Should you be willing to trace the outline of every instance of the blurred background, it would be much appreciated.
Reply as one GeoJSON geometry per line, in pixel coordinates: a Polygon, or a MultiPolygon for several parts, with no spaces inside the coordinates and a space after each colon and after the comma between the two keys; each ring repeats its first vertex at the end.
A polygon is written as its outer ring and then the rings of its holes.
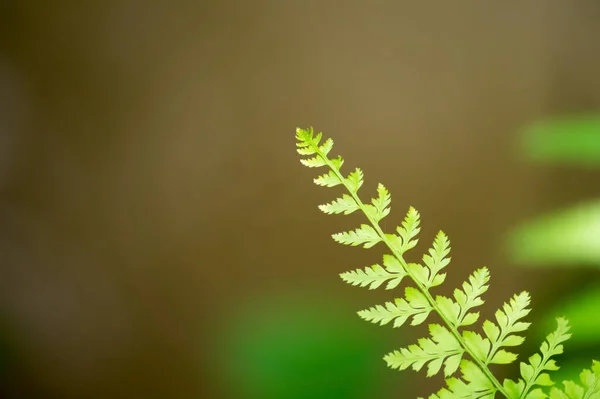
{"type": "Polygon", "coordinates": [[[391,221],[399,222],[411,204],[421,211],[424,226],[415,261],[441,228],[453,242],[453,261],[447,288],[458,285],[474,268],[487,265],[493,274],[486,317],[516,291],[529,290],[533,296],[532,320],[539,320],[539,335],[524,352],[535,351],[556,314],[572,315],[582,334],[574,354],[600,353],[594,320],[600,307],[599,280],[600,208],[594,201],[599,197],[600,131],[597,114],[600,104],[600,3],[594,0],[505,2],[301,1],[144,2],[140,0],[36,1],[3,0],[0,4],[0,398],[230,398],[234,399],[325,398],[405,398],[431,394],[442,382],[410,371],[401,373],[387,369],[382,355],[412,342],[425,330],[383,328],[360,321],[355,311],[392,299],[394,292],[364,290],[343,284],[338,273],[379,262],[381,252],[338,246],[328,236],[357,224],[358,218],[324,216],[315,206],[333,199],[336,193],[311,184],[316,171],[302,167],[295,152],[294,128],[311,126],[336,140],[335,152],[366,172],[365,196],[383,181],[393,194],[391,221]]]}

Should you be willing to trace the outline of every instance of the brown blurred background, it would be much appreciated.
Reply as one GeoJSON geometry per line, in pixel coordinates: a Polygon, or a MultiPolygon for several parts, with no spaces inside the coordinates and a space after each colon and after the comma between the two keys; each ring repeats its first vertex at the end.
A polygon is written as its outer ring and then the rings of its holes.
{"type": "MultiPolygon", "coordinates": [[[[337,273],[378,261],[373,252],[336,246],[328,234],[353,226],[357,219],[324,217],[315,207],[335,195],[311,184],[314,173],[299,165],[294,142],[294,128],[311,125],[331,136],[350,167],[361,166],[366,174],[365,196],[382,180],[392,193],[396,221],[411,204],[422,212],[424,242],[442,227],[454,242],[452,285],[462,281],[473,268],[488,264],[494,278],[488,301],[496,306],[516,290],[530,289],[539,302],[551,297],[558,284],[576,284],[586,273],[525,271],[513,267],[501,247],[504,234],[517,222],[548,208],[598,194],[593,173],[531,166],[515,155],[514,144],[521,126],[553,112],[595,110],[600,104],[600,5],[596,0],[411,2],[405,1],[310,1],[146,2],[139,0],[105,1],[2,1],[0,7],[0,331],[8,358],[0,396],[15,398],[229,398],[214,369],[213,354],[221,351],[215,341],[230,313],[256,298],[277,298],[283,291],[342,303],[350,318],[362,307],[390,298],[391,293],[372,293],[343,286],[337,273]]],[[[427,387],[403,387],[401,392],[392,388],[380,397],[408,397],[433,391],[427,387]]]]}

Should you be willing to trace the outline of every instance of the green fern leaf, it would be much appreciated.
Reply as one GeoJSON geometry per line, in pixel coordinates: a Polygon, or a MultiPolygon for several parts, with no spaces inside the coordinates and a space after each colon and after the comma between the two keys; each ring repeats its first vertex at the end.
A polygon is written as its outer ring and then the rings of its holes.
{"type": "Polygon", "coordinates": [[[314,179],[314,183],[320,186],[329,187],[333,187],[342,184],[342,182],[336,173],[332,170],[331,170],[327,173],[322,175],[317,178],[314,179]]]}
{"type": "Polygon", "coordinates": [[[408,271],[411,273],[417,283],[424,286],[428,289],[428,285],[430,274],[429,270],[425,267],[417,263],[408,263],[407,266],[408,271]]]}
{"type": "Polygon", "coordinates": [[[401,225],[397,227],[397,233],[401,240],[401,244],[399,245],[398,250],[401,253],[403,253],[410,249],[414,248],[417,244],[418,240],[416,237],[420,231],[420,216],[418,212],[414,207],[410,207],[407,214],[404,219],[401,225]]]}
{"type": "Polygon", "coordinates": [[[584,369],[580,375],[580,385],[571,381],[563,381],[564,391],[556,387],[552,388],[550,395],[550,399],[600,399],[600,363],[594,360],[591,369],[592,370],[584,369]]]}
{"type": "Polygon", "coordinates": [[[490,341],[477,333],[472,331],[463,331],[463,337],[467,345],[474,355],[479,361],[484,361],[487,359],[491,346],[490,341]]]}
{"type": "Polygon", "coordinates": [[[317,156],[315,157],[306,159],[302,159],[301,162],[304,166],[311,167],[321,167],[326,165],[326,162],[321,157],[317,156]]]}
{"type": "Polygon", "coordinates": [[[319,148],[319,150],[322,155],[323,156],[327,156],[333,147],[333,140],[330,138],[328,138],[319,148]]]}
{"type": "Polygon", "coordinates": [[[383,306],[379,305],[358,312],[358,315],[364,320],[384,325],[394,320],[394,327],[399,327],[405,323],[408,319],[412,317],[411,325],[418,325],[425,321],[432,309],[424,295],[419,291],[412,287],[405,288],[405,298],[397,298],[394,303],[388,302],[383,306]]]}
{"type": "Polygon", "coordinates": [[[435,239],[432,247],[429,251],[429,254],[423,255],[423,261],[430,271],[430,276],[431,280],[429,283],[431,284],[440,271],[448,265],[451,259],[447,257],[450,251],[450,241],[444,232],[439,231],[435,239]]]}
{"type": "Polygon", "coordinates": [[[496,389],[485,373],[482,372],[473,362],[464,360],[461,366],[461,370],[463,374],[463,379],[469,383],[468,386],[470,390],[474,393],[473,397],[478,398],[493,398],[496,391],[496,389]]]}
{"type": "Polygon", "coordinates": [[[460,312],[456,324],[458,326],[466,326],[474,324],[478,320],[479,312],[469,313],[470,310],[481,305],[485,302],[480,298],[487,290],[490,277],[488,269],[484,267],[477,270],[469,277],[468,281],[465,281],[462,286],[462,290],[456,288],[453,294],[457,304],[460,308],[460,312]]]}
{"type": "Polygon", "coordinates": [[[339,171],[342,166],[344,162],[343,158],[340,156],[337,157],[330,160],[331,163],[334,169],[334,170],[339,171]]]}
{"type": "Polygon", "coordinates": [[[517,382],[505,380],[504,385],[509,387],[512,394],[509,398],[528,399],[533,392],[533,397],[539,394],[533,391],[540,392],[539,388],[533,389],[536,386],[550,386],[554,384],[549,375],[545,371],[555,371],[559,369],[552,357],[563,353],[563,347],[562,343],[570,338],[568,322],[562,318],[557,318],[557,329],[547,337],[540,347],[541,354],[534,354],[529,359],[529,363],[524,362],[520,363],[520,373],[522,378],[517,382]]]}
{"type": "Polygon", "coordinates": [[[391,368],[403,370],[412,366],[413,370],[418,371],[426,364],[428,364],[427,376],[430,377],[438,373],[443,365],[445,365],[444,375],[448,376],[452,375],[458,368],[464,350],[454,336],[445,328],[436,324],[431,324],[429,327],[431,338],[423,338],[419,340],[417,344],[395,351],[385,356],[384,359],[391,368]]]}
{"type": "Polygon", "coordinates": [[[375,289],[382,285],[385,282],[391,280],[386,288],[389,289],[393,288],[399,284],[405,275],[404,271],[398,272],[390,272],[383,268],[378,264],[373,265],[373,266],[362,269],[358,269],[340,274],[342,279],[351,285],[364,287],[369,286],[369,289],[375,289]]]}
{"type": "Polygon", "coordinates": [[[458,325],[458,321],[460,316],[460,312],[461,310],[459,305],[451,299],[443,296],[437,296],[435,300],[442,313],[446,320],[447,320],[454,326],[458,325]]]}
{"type": "Polygon", "coordinates": [[[311,147],[307,146],[307,147],[298,148],[297,151],[300,155],[312,155],[316,153],[317,151],[311,147]]]}
{"type": "Polygon", "coordinates": [[[468,360],[462,360],[460,367],[462,375],[462,379],[456,378],[451,378],[446,380],[448,388],[440,390],[436,395],[432,395],[429,399],[493,399],[497,389],[486,374],[474,363],[468,360]]]}
{"type": "Polygon", "coordinates": [[[345,180],[349,190],[353,193],[357,193],[360,188],[363,184],[363,173],[361,169],[360,168],[356,168],[355,172],[351,172],[345,180]]]}
{"type": "Polygon", "coordinates": [[[362,223],[361,227],[351,231],[333,234],[332,237],[336,242],[347,245],[356,246],[362,245],[365,248],[371,248],[382,240],[378,233],[370,226],[362,223]]]}
{"type": "Polygon", "coordinates": [[[348,194],[344,194],[341,198],[339,198],[328,204],[320,205],[319,208],[321,211],[327,214],[343,214],[347,215],[352,213],[359,209],[359,207],[355,200],[348,194]]]}
{"type": "Polygon", "coordinates": [[[401,262],[394,256],[387,254],[383,255],[383,263],[387,270],[391,273],[395,273],[398,277],[394,278],[395,279],[390,280],[386,287],[387,291],[396,287],[401,283],[402,279],[406,274],[406,272],[401,262]]]}
{"type": "Polygon", "coordinates": [[[517,360],[515,355],[499,348],[517,346],[523,343],[524,337],[513,334],[529,329],[530,323],[519,321],[530,313],[528,307],[530,303],[530,296],[526,291],[512,297],[509,302],[504,304],[502,309],[498,310],[495,315],[498,326],[487,319],[483,324],[483,329],[486,335],[492,344],[492,348],[485,363],[510,363],[509,359],[517,360]]]}
{"type": "Polygon", "coordinates": [[[383,184],[380,183],[377,188],[378,196],[377,198],[372,199],[372,203],[374,210],[372,217],[376,223],[380,221],[387,216],[390,212],[391,195],[390,194],[383,184]]]}

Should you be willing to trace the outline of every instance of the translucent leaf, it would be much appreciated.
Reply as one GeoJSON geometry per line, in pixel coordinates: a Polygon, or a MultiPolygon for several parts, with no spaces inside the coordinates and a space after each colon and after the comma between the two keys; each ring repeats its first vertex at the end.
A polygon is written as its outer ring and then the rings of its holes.
{"type": "Polygon", "coordinates": [[[319,148],[320,151],[323,156],[326,156],[330,152],[333,147],[333,140],[330,138],[328,138],[319,148]]]}
{"type": "Polygon", "coordinates": [[[430,271],[430,279],[428,283],[429,287],[437,274],[450,263],[450,258],[447,257],[450,251],[450,242],[445,234],[440,230],[434,240],[433,245],[428,254],[423,255],[423,261],[430,271]]]}
{"type": "Polygon", "coordinates": [[[296,134],[297,146],[300,147],[305,147],[314,142],[313,136],[314,132],[312,126],[307,129],[297,128],[296,130],[296,134]]]}
{"type": "Polygon", "coordinates": [[[462,353],[459,354],[451,356],[446,360],[444,373],[446,377],[448,377],[453,374],[458,370],[462,357],[462,353]]]}
{"type": "Polygon", "coordinates": [[[381,238],[375,230],[370,225],[363,224],[361,227],[351,231],[333,234],[332,237],[335,241],[346,245],[357,246],[361,245],[365,248],[370,248],[377,244],[377,243],[381,242],[381,238]]]}
{"type": "Polygon", "coordinates": [[[520,398],[521,394],[525,388],[525,384],[523,380],[518,380],[518,382],[515,382],[509,379],[505,379],[503,383],[503,386],[509,397],[509,399],[516,399],[520,398]]]}
{"type": "Polygon", "coordinates": [[[435,287],[440,285],[444,282],[446,277],[446,273],[440,273],[434,277],[432,283],[431,281],[430,288],[435,287]]]}
{"type": "Polygon", "coordinates": [[[375,289],[382,285],[385,282],[391,279],[402,279],[405,274],[391,273],[377,264],[363,269],[358,269],[340,274],[340,276],[343,280],[352,285],[364,287],[369,286],[369,289],[375,289]]]}
{"type": "Polygon", "coordinates": [[[518,346],[522,344],[524,342],[525,338],[521,336],[514,335],[510,335],[503,340],[502,345],[503,346],[507,347],[512,346],[518,346]]]}
{"type": "Polygon", "coordinates": [[[395,288],[401,283],[402,279],[401,277],[397,277],[399,278],[395,278],[389,281],[385,288],[386,290],[390,290],[395,288]]]}
{"type": "Polygon", "coordinates": [[[363,182],[363,173],[361,169],[357,167],[355,171],[350,173],[346,179],[346,182],[350,191],[354,193],[358,192],[359,188],[362,186],[363,182]]]}
{"type": "Polygon", "coordinates": [[[449,298],[442,296],[437,296],[435,300],[443,316],[453,325],[457,325],[460,312],[460,306],[449,298]]]}
{"type": "Polygon", "coordinates": [[[476,323],[479,318],[479,314],[480,313],[477,312],[473,313],[469,313],[463,318],[462,319],[459,325],[460,326],[468,326],[473,324],[476,323]]]}
{"type": "Polygon", "coordinates": [[[402,244],[400,248],[400,252],[403,253],[408,250],[416,246],[418,240],[416,237],[420,231],[420,216],[416,209],[412,207],[410,207],[401,225],[397,227],[397,232],[402,241],[402,244]]]}
{"type": "Polygon", "coordinates": [[[543,386],[550,386],[554,385],[554,383],[551,379],[548,373],[541,373],[536,379],[534,384],[536,385],[543,386]]]}
{"type": "Polygon", "coordinates": [[[513,353],[505,351],[506,350],[500,350],[495,353],[495,354],[490,362],[490,363],[495,364],[508,364],[513,362],[517,359],[517,355],[513,353]]]}
{"type": "Polygon", "coordinates": [[[407,266],[408,270],[418,283],[424,285],[426,284],[429,278],[429,270],[421,265],[416,263],[408,263],[407,266]]]}
{"type": "Polygon", "coordinates": [[[571,399],[569,396],[559,389],[555,387],[554,386],[551,390],[549,397],[551,399],[571,399]]]}
{"type": "Polygon", "coordinates": [[[565,388],[565,392],[569,398],[574,399],[582,399],[584,395],[584,388],[570,381],[564,381],[563,384],[565,388]]]}
{"type": "MultiPolygon", "coordinates": [[[[531,393],[534,386],[547,386],[551,382],[549,376],[543,377],[543,371],[553,371],[559,369],[551,357],[563,353],[563,348],[562,343],[570,338],[568,322],[564,319],[558,317],[557,322],[557,327],[555,331],[548,335],[545,342],[542,343],[540,351],[542,355],[535,354],[529,358],[529,364],[522,362],[520,365],[520,371],[525,384],[521,395],[531,393]]],[[[569,395],[568,388],[565,392],[569,395]]]]}
{"type": "Polygon", "coordinates": [[[404,269],[401,262],[394,256],[389,254],[387,254],[383,256],[383,263],[387,270],[391,272],[404,272],[404,269]]]}
{"type": "Polygon", "coordinates": [[[472,309],[483,304],[485,302],[481,299],[481,295],[487,291],[489,278],[490,278],[488,269],[484,267],[477,270],[469,277],[468,281],[464,282],[462,286],[462,290],[458,289],[454,290],[454,296],[460,308],[460,316],[458,320],[458,326],[464,326],[472,324],[477,320],[479,314],[473,313],[469,314],[468,312],[472,309]]]}
{"type": "Polygon", "coordinates": [[[492,343],[492,347],[487,362],[491,362],[495,355],[502,347],[515,346],[520,345],[524,339],[520,336],[514,335],[514,333],[525,331],[530,325],[530,323],[519,321],[530,313],[528,307],[530,303],[530,297],[527,292],[523,292],[513,296],[508,303],[505,303],[502,308],[495,313],[495,316],[498,326],[488,320],[484,321],[483,328],[485,333],[492,343]]]}
{"type": "Polygon", "coordinates": [[[463,374],[463,378],[470,383],[471,387],[478,391],[485,391],[489,390],[495,392],[495,388],[493,384],[481,370],[472,362],[467,360],[463,360],[461,364],[461,370],[463,374]]]}
{"type": "Polygon", "coordinates": [[[391,234],[387,233],[385,236],[389,245],[391,250],[400,253],[401,255],[404,253],[403,246],[403,242],[401,237],[395,234],[391,234]]]}
{"type": "Polygon", "coordinates": [[[329,204],[319,205],[319,209],[323,212],[327,214],[343,214],[347,215],[352,213],[359,209],[359,207],[355,200],[348,194],[343,194],[342,197],[335,200],[329,204]]]}
{"type": "Polygon", "coordinates": [[[477,358],[478,360],[483,361],[487,359],[491,344],[489,340],[474,332],[470,331],[463,331],[463,337],[465,342],[469,348],[477,358]]]}
{"type": "Polygon", "coordinates": [[[316,151],[314,148],[310,147],[300,147],[302,148],[298,148],[297,151],[300,155],[311,155],[316,153],[316,151]]]}
{"type": "Polygon", "coordinates": [[[411,287],[406,287],[405,294],[406,298],[413,306],[425,308],[429,308],[430,306],[428,301],[426,297],[418,289],[411,287]]]}
{"type": "Polygon", "coordinates": [[[496,343],[500,335],[500,330],[495,324],[488,320],[486,320],[483,324],[483,329],[487,337],[488,337],[492,344],[496,343]]]}
{"type": "Polygon", "coordinates": [[[319,155],[314,157],[305,159],[301,159],[300,161],[304,166],[311,167],[321,167],[326,165],[326,161],[319,155]]]}
{"type": "Polygon", "coordinates": [[[526,380],[524,381],[530,381],[532,378],[534,374],[534,367],[530,365],[523,362],[524,363],[520,363],[520,372],[521,376],[526,380]]]}
{"type": "Polygon", "coordinates": [[[380,183],[377,189],[378,197],[372,200],[372,204],[375,210],[374,220],[378,222],[388,215],[390,211],[391,196],[390,194],[383,184],[380,183]]]}
{"type": "Polygon", "coordinates": [[[426,318],[430,312],[431,308],[423,294],[411,287],[405,288],[405,298],[397,298],[394,303],[388,302],[383,305],[377,305],[368,309],[358,312],[359,316],[364,320],[384,325],[394,320],[394,327],[398,327],[405,323],[412,316],[411,325],[416,325],[422,323],[426,318]]]}
{"type": "Polygon", "coordinates": [[[334,168],[339,171],[342,166],[344,162],[343,158],[340,156],[337,157],[332,159],[330,159],[330,161],[333,165],[334,168]]]}
{"type": "Polygon", "coordinates": [[[418,340],[418,344],[411,345],[386,355],[384,359],[391,368],[403,370],[411,366],[415,371],[419,371],[424,365],[428,364],[427,376],[430,377],[436,374],[440,371],[443,364],[445,364],[445,374],[448,376],[456,370],[456,364],[462,356],[463,350],[460,344],[450,332],[446,328],[436,324],[429,325],[431,338],[423,338],[418,340]]]}
{"type": "Polygon", "coordinates": [[[316,148],[320,141],[322,136],[321,132],[316,135],[315,136],[312,127],[306,130],[298,128],[296,131],[297,147],[298,147],[297,151],[302,155],[312,155],[317,154],[313,157],[299,160],[302,164],[308,167],[321,167],[326,165],[326,154],[319,154],[316,148]]]}
{"type": "Polygon", "coordinates": [[[332,170],[331,170],[327,173],[322,175],[317,178],[314,179],[314,183],[320,186],[329,187],[333,187],[341,184],[342,183],[337,174],[332,170]]]}
{"type": "Polygon", "coordinates": [[[548,397],[542,390],[538,388],[533,390],[528,393],[525,399],[545,399],[548,397]]]}

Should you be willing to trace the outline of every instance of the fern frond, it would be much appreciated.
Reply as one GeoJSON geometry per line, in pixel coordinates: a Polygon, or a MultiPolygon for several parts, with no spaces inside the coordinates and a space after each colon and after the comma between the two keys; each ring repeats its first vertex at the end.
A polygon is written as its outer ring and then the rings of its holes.
{"type": "Polygon", "coordinates": [[[483,304],[485,302],[479,297],[488,290],[489,272],[487,268],[482,268],[477,270],[470,276],[468,281],[464,282],[462,286],[463,290],[455,289],[453,295],[456,302],[449,298],[442,296],[436,296],[436,302],[445,318],[455,327],[462,327],[474,324],[479,319],[479,312],[469,312],[470,310],[483,304]]]}
{"type": "Polygon", "coordinates": [[[351,172],[345,180],[345,182],[347,186],[350,191],[356,193],[364,183],[363,178],[363,173],[361,169],[360,168],[356,168],[354,172],[351,172]]]}
{"type": "Polygon", "coordinates": [[[342,184],[342,182],[338,176],[333,172],[335,171],[329,171],[329,172],[318,177],[314,179],[314,183],[321,186],[328,187],[333,187],[342,184]]]}
{"type": "Polygon", "coordinates": [[[365,248],[370,248],[382,241],[382,239],[374,228],[363,223],[360,227],[354,230],[350,231],[333,234],[332,237],[336,242],[347,245],[353,246],[357,246],[361,245],[365,248]]]}
{"type": "Polygon", "coordinates": [[[383,268],[378,264],[362,269],[358,269],[340,274],[340,276],[343,280],[352,285],[364,287],[369,286],[369,289],[375,289],[377,288],[387,281],[386,289],[389,290],[398,286],[406,275],[406,274],[401,264],[392,256],[386,254],[383,257],[383,268]]]}
{"type": "Polygon", "coordinates": [[[352,213],[359,209],[358,205],[354,199],[350,195],[345,194],[339,198],[328,204],[320,205],[319,208],[321,211],[327,214],[343,214],[347,215],[352,213]]]}
{"type": "Polygon", "coordinates": [[[380,221],[387,216],[390,212],[391,195],[390,194],[383,184],[380,183],[377,189],[378,197],[372,199],[372,205],[365,204],[368,215],[376,222],[380,221]]]}
{"type": "Polygon", "coordinates": [[[591,369],[584,369],[580,375],[580,381],[581,385],[571,381],[563,381],[564,391],[554,386],[550,392],[550,399],[596,399],[600,398],[600,363],[594,360],[591,369]]]}
{"type": "Polygon", "coordinates": [[[552,386],[554,383],[546,371],[555,371],[559,369],[552,357],[563,353],[563,343],[572,336],[568,332],[570,328],[567,321],[561,317],[556,320],[558,325],[556,330],[548,336],[541,346],[540,350],[541,354],[534,354],[529,359],[529,363],[522,362],[520,365],[521,378],[516,383],[508,379],[504,381],[504,386],[511,395],[513,395],[508,398],[513,399],[547,397],[538,395],[545,395],[540,388],[532,389],[536,386],[552,386]]]}
{"type": "Polygon", "coordinates": [[[445,232],[439,231],[435,239],[432,247],[429,251],[429,254],[423,255],[423,261],[430,271],[432,281],[438,273],[450,263],[451,258],[447,257],[450,251],[450,242],[445,232]]]}
{"type": "Polygon", "coordinates": [[[489,270],[484,267],[477,270],[469,277],[468,281],[465,281],[462,286],[462,290],[456,288],[453,294],[456,301],[460,308],[460,313],[457,322],[457,326],[466,326],[474,324],[479,319],[479,312],[469,312],[473,309],[484,304],[484,302],[481,297],[488,289],[488,284],[490,277],[489,270]]]}
{"type": "Polygon", "coordinates": [[[387,324],[394,319],[394,327],[399,327],[405,323],[408,318],[412,317],[411,325],[418,325],[425,321],[432,309],[425,296],[418,290],[412,287],[405,288],[405,298],[397,298],[394,303],[388,302],[383,306],[379,305],[358,312],[358,315],[364,320],[383,325],[387,324]]]}
{"type": "Polygon", "coordinates": [[[462,375],[461,378],[452,378],[446,379],[447,388],[444,388],[435,394],[429,396],[429,399],[493,399],[497,391],[496,387],[492,383],[476,364],[468,360],[462,360],[460,366],[462,375]]]}
{"type": "Polygon", "coordinates": [[[501,349],[503,347],[512,347],[521,345],[524,341],[524,337],[514,334],[529,329],[530,323],[519,321],[524,317],[528,315],[530,311],[528,307],[530,303],[530,296],[526,291],[514,296],[514,297],[500,309],[495,314],[497,325],[487,319],[483,324],[483,329],[492,344],[492,348],[485,363],[510,363],[516,359],[516,355],[501,349]]]}
{"type": "Polygon", "coordinates": [[[413,370],[418,371],[426,364],[428,364],[427,376],[430,377],[438,373],[443,365],[445,366],[444,371],[445,376],[448,377],[455,373],[459,367],[464,350],[460,344],[452,334],[445,328],[437,324],[431,324],[429,327],[431,338],[422,338],[417,343],[390,353],[383,358],[391,368],[402,370],[412,366],[413,370]]]}
{"type": "Polygon", "coordinates": [[[420,214],[411,206],[395,233],[384,233],[379,222],[390,214],[391,196],[386,187],[378,183],[376,198],[372,198],[370,203],[364,203],[358,193],[364,182],[364,174],[359,167],[346,176],[341,171],[343,157],[329,158],[334,142],[328,138],[321,144],[322,135],[311,128],[296,130],[298,153],[307,157],[300,161],[308,167],[329,167],[328,172],[314,179],[315,184],[326,187],[343,186],[348,192],[332,202],[318,207],[326,214],[348,214],[361,211],[368,221],[356,229],[331,235],[333,239],[342,244],[370,248],[382,242],[389,252],[383,256],[383,266],[378,264],[340,274],[341,278],[351,285],[375,289],[387,282],[386,289],[396,288],[407,276],[414,284],[404,289],[404,297],[358,312],[360,317],[370,322],[382,325],[392,323],[394,327],[399,327],[409,321],[412,326],[422,324],[432,312],[438,315],[443,324],[429,324],[430,337],[419,339],[416,344],[389,353],[384,359],[390,367],[402,370],[410,367],[417,371],[427,366],[427,376],[437,375],[443,366],[447,386],[428,399],[493,399],[497,393],[509,399],[600,399],[600,366],[594,361],[591,371],[586,369],[581,375],[581,385],[568,381],[564,383],[564,391],[554,386],[547,395],[544,390],[554,385],[548,372],[558,369],[553,357],[563,352],[562,343],[570,337],[568,323],[563,319],[558,319],[558,327],[541,346],[541,354],[536,354],[520,364],[521,377],[515,381],[507,379],[501,384],[489,368],[489,364],[507,364],[516,361],[517,355],[503,348],[521,346],[525,338],[521,335],[531,324],[522,320],[529,314],[530,296],[525,292],[515,295],[495,313],[495,322],[486,319],[482,324],[483,334],[463,328],[476,324],[480,313],[473,310],[485,303],[481,296],[489,289],[490,271],[484,267],[473,272],[460,288],[455,289],[451,298],[430,293],[432,289],[444,283],[446,276],[445,268],[450,264],[450,240],[441,230],[435,237],[432,247],[422,258],[422,264],[409,262],[403,256],[417,245],[420,228],[420,214]],[[460,367],[460,376],[454,376],[460,367]]]}
{"type": "Polygon", "coordinates": [[[395,249],[402,254],[410,249],[414,248],[418,242],[417,236],[420,231],[420,215],[418,211],[414,208],[410,207],[406,216],[401,224],[397,229],[398,236],[400,239],[400,245],[395,249]]]}
{"type": "Polygon", "coordinates": [[[369,286],[369,289],[375,289],[382,285],[385,281],[390,281],[385,289],[389,289],[393,288],[399,284],[406,273],[390,273],[378,264],[373,265],[373,266],[362,269],[358,269],[340,274],[342,279],[351,285],[364,287],[369,286]]]}

